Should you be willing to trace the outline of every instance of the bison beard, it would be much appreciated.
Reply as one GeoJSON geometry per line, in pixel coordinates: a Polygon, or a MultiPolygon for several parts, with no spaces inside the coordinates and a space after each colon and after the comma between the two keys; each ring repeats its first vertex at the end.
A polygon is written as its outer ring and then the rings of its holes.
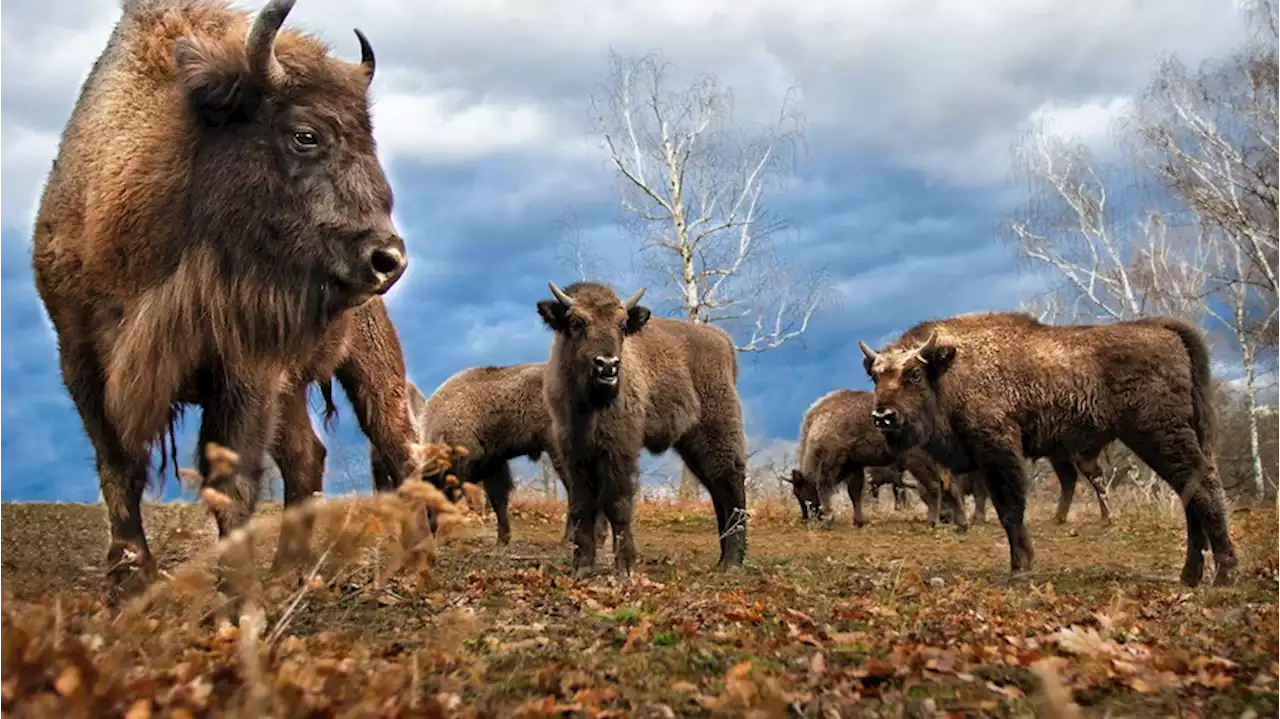
{"type": "Polygon", "coordinates": [[[963,531],[967,528],[959,495],[943,488],[942,478],[934,462],[919,448],[900,453],[892,449],[872,422],[870,414],[874,404],[874,395],[870,392],[839,390],[822,397],[807,410],[802,423],[797,452],[798,467],[791,475],[793,493],[800,504],[802,515],[808,520],[811,510],[820,519],[830,506],[831,497],[841,484],[845,484],[854,509],[854,524],[860,527],[866,524],[863,509],[865,470],[872,467],[890,467],[899,477],[903,471],[910,471],[920,485],[920,493],[929,508],[928,520],[931,526],[939,522],[940,504],[945,503],[963,519],[956,526],[963,531]]]}
{"type": "Polygon", "coordinates": [[[574,566],[581,576],[593,570],[596,550],[595,520],[602,511],[612,527],[615,541],[615,571],[629,577],[636,555],[632,526],[640,450],[657,453],[673,447],[710,493],[717,519],[721,565],[741,565],[746,553],[745,447],[740,404],[736,388],[737,370],[735,351],[726,333],[710,326],[650,317],[650,310],[638,304],[643,290],[624,302],[605,286],[583,282],[562,290],[550,283],[553,299],[538,302],[538,314],[555,333],[544,382],[544,397],[552,422],[552,437],[564,461],[570,495],[570,518],[575,530],[574,566]]]}
{"type": "MultiPolygon", "coordinates": [[[[235,474],[214,486],[232,501],[214,514],[222,536],[246,521],[257,499],[264,457],[275,449],[299,479],[286,493],[295,499],[311,495],[324,453],[299,428],[306,420],[304,387],[344,369],[352,319],[396,283],[407,265],[405,246],[391,223],[392,194],[377,157],[369,119],[368,88],[376,68],[372,47],[357,30],[362,60],[353,64],[330,57],[324,44],[305,34],[280,30],[294,0],[272,0],[253,20],[218,0],[125,0],[121,19],[82,87],[41,199],[33,239],[33,266],[38,292],[56,330],[63,378],[95,450],[101,489],[109,511],[112,541],[107,558],[112,582],[133,590],[155,572],[139,512],[152,448],[184,404],[203,407],[199,441],[226,445],[241,457],[235,474]]],[[[209,460],[200,452],[200,471],[210,483],[209,460]]]]}
{"type": "Polygon", "coordinates": [[[879,353],[862,344],[865,369],[874,382],[877,405],[871,416],[889,441],[899,447],[921,446],[954,472],[980,471],[1009,541],[1013,572],[1030,569],[1034,554],[1025,524],[1025,459],[1048,457],[1064,486],[1074,487],[1078,466],[1088,476],[1096,470],[1098,454],[1112,441],[1121,441],[1181,495],[1186,515],[1187,554],[1180,580],[1194,587],[1204,578],[1204,550],[1212,548],[1219,586],[1229,584],[1238,561],[1230,535],[1224,494],[1214,462],[1214,411],[1210,404],[1210,356],[1202,335],[1194,326],[1169,318],[1149,318],[1096,326],[1049,326],[1021,313],[983,313],[921,323],[879,353]]]}

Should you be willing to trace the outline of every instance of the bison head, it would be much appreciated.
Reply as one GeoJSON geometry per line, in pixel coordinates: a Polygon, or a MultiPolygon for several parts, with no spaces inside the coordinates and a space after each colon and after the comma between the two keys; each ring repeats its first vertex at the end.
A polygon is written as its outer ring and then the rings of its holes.
{"type": "Polygon", "coordinates": [[[811,518],[820,519],[823,513],[821,498],[816,484],[808,479],[799,469],[793,469],[790,478],[793,494],[799,503],[803,519],[807,520],[811,518]]]}
{"type": "Polygon", "coordinates": [[[536,308],[542,319],[556,334],[562,371],[567,373],[572,385],[595,404],[607,403],[616,397],[626,369],[622,365],[624,339],[641,331],[650,318],[650,310],[638,304],[644,293],[643,287],[626,301],[620,300],[614,292],[601,285],[593,283],[575,283],[563,291],[553,283],[548,284],[555,299],[539,301],[536,308]]]}
{"type": "Polygon", "coordinates": [[[368,88],[375,73],[375,55],[367,38],[356,29],[362,57],[358,64],[330,58],[324,45],[310,37],[280,29],[295,0],[270,0],[244,36],[185,36],[173,41],[173,63],[185,98],[190,184],[185,211],[188,228],[217,252],[230,272],[298,290],[330,313],[357,306],[393,287],[407,266],[407,250],[392,221],[393,196],[376,152],[369,111],[368,88]]]}
{"type": "Polygon", "coordinates": [[[955,346],[941,342],[935,330],[922,344],[888,348],[878,353],[862,342],[858,342],[864,355],[863,367],[874,384],[875,405],[871,415],[874,424],[890,445],[899,450],[925,444],[934,436],[940,416],[936,392],[937,382],[955,355],[955,346]]]}

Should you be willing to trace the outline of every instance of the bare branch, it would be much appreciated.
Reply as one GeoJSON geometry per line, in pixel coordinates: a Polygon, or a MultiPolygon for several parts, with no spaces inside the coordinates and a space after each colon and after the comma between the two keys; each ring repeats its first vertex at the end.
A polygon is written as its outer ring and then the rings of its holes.
{"type": "Polygon", "coordinates": [[[815,274],[800,284],[795,271],[780,261],[777,246],[788,223],[768,212],[767,199],[786,176],[794,151],[802,142],[803,119],[796,107],[794,90],[787,93],[775,122],[746,134],[734,127],[732,90],[722,87],[716,77],[704,74],[677,91],[668,90],[670,66],[653,53],[633,59],[611,55],[609,79],[592,95],[591,118],[612,166],[617,171],[623,212],[633,226],[638,248],[665,282],[682,317],[693,322],[723,324],[732,335],[744,335],[737,348],[748,353],[775,349],[802,336],[814,314],[829,296],[823,275],[815,274]]]}

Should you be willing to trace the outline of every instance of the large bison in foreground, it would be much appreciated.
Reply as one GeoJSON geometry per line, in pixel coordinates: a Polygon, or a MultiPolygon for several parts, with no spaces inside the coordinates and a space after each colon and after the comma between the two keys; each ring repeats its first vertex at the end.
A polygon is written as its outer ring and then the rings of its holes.
{"type": "MultiPolygon", "coordinates": [[[[563,465],[549,442],[551,418],[543,399],[544,363],[527,363],[500,367],[476,367],[459,372],[448,379],[426,400],[414,386],[411,391],[419,398],[412,407],[420,443],[460,444],[469,452],[449,470],[459,481],[481,484],[497,519],[499,545],[510,541],[509,498],[515,486],[508,462],[523,455],[536,462],[545,451],[569,494],[563,465]]],[[[599,522],[598,535],[608,536],[602,516],[599,522]]],[[[570,523],[566,517],[565,540],[570,539],[570,523]]]]}
{"type": "Polygon", "coordinates": [[[1187,557],[1180,577],[1186,585],[1197,586],[1204,574],[1203,550],[1213,548],[1217,585],[1230,584],[1237,559],[1229,531],[1225,499],[1213,456],[1214,411],[1210,404],[1210,356],[1202,335],[1194,326],[1169,318],[1151,318],[1094,326],[1050,326],[1021,313],[982,313],[920,323],[878,353],[861,342],[865,369],[875,383],[876,406],[872,418],[892,445],[901,448],[922,447],[953,472],[982,470],[992,502],[1009,539],[1013,572],[1030,569],[1034,554],[1025,523],[1025,459],[1048,458],[1061,480],[1075,483],[1075,457],[1095,458],[1114,439],[1122,442],[1181,494],[1186,513],[1187,557]]]}
{"type": "MultiPolygon", "coordinates": [[[[247,521],[258,495],[262,466],[279,429],[305,421],[305,386],[338,373],[349,348],[353,317],[395,284],[407,266],[406,249],[391,220],[393,196],[375,151],[367,91],[375,70],[374,50],[358,30],[362,60],[354,64],[331,57],[322,41],[296,31],[280,31],[293,0],[273,0],[253,19],[220,0],[128,0],[108,42],[81,89],[41,200],[32,241],[36,286],[57,333],[63,378],[93,445],[113,539],[106,558],[114,584],[155,571],[142,526],[139,502],[148,479],[150,448],[171,429],[181,406],[196,403],[204,409],[198,442],[226,445],[241,456],[234,477],[210,480],[208,459],[200,452],[200,473],[231,501],[214,512],[221,536],[247,521]]],[[[285,441],[292,447],[310,446],[307,463],[315,461],[315,445],[300,432],[285,441]]]]}
{"type": "Polygon", "coordinates": [[[870,419],[875,402],[873,393],[854,390],[838,390],[822,396],[806,412],[802,421],[797,450],[797,466],[789,479],[803,516],[820,518],[830,511],[830,502],[836,489],[844,483],[854,508],[854,524],[860,527],[866,523],[863,511],[865,470],[872,467],[891,467],[898,473],[909,471],[920,485],[920,493],[928,507],[928,520],[931,525],[938,524],[940,506],[945,502],[960,519],[957,523],[959,529],[968,529],[959,495],[946,488],[935,464],[922,449],[916,448],[900,453],[893,449],[870,419]]]}
{"type": "Polygon", "coordinates": [[[579,575],[591,572],[596,554],[595,519],[602,511],[613,528],[616,572],[629,576],[636,556],[632,527],[640,450],[658,453],[672,447],[708,490],[717,516],[721,565],[742,565],[747,545],[745,493],[746,447],[741,409],[736,387],[738,370],[735,349],[726,333],[707,325],[650,317],[650,310],[638,304],[644,289],[624,301],[604,285],[581,281],[562,290],[550,282],[553,299],[537,302],[538,315],[555,332],[544,380],[544,397],[551,417],[553,441],[565,465],[575,537],[574,565],[579,575]]]}

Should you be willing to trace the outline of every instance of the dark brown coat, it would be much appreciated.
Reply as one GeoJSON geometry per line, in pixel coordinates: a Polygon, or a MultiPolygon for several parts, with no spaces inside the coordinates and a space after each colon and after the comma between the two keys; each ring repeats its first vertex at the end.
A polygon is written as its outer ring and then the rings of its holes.
{"type": "MultiPolygon", "coordinates": [[[[901,454],[893,450],[870,420],[875,396],[870,392],[851,390],[836,390],[821,397],[808,409],[803,417],[797,450],[797,466],[791,477],[792,490],[807,520],[811,515],[819,519],[829,510],[831,498],[838,487],[844,483],[854,508],[854,524],[860,527],[865,524],[863,509],[865,470],[872,467],[890,467],[899,474],[908,470],[921,486],[921,494],[929,508],[928,518],[931,525],[937,525],[940,505],[945,502],[955,508],[961,507],[958,496],[943,489],[943,482],[935,464],[922,449],[915,448],[901,454]]],[[[959,527],[968,527],[962,520],[959,527]]]]}
{"type": "Polygon", "coordinates": [[[602,511],[612,526],[615,539],[615,569],[627,576],[636,558],[632,527],[640,450],[658,453],[672,447],[709,491],[716,512],[722,565],[741,565],[746,552],[745,441],[741,408],[736,386],[738,370],[735,349],[726,332],[707,325],[651,317],[648,309],[638,304],[643,290],[624,302],[613,291],[599,284],[582,282],[562,290],[550,284],[554,299],[538,302],[538,313],[554,333],[543,394],[552,420],[552,437],[564,461],[570,494],[570,516],[576,530],[574,564],[579,573],[589,572],[595,561],[595,518],[602,511]]]}
{"type": "MultiPolygon", "coordinates": [[[[450,470],[460,481],[481,484],[498,521],[498,544],[507,544],[510,539],[508,505],[514,482],[509,465],[510,460],[524,456],[535,462],[546,452],[568,495],[564,468],[550,441],[551,419],[543,398],[543,377],[546,363],[528,363],[509,366],[471,368],[453,375],[414,411],[419,441],[423,443],[444,443],[467,448],[469,454],[450,470]]],[[[571,527],[566,517],[566,541],[571,527]]]]}
{"type": "MultiPolygon", "coordinates": [[[[361,63],[349,63],[330,57],[321,41],[294,31],[279,31],[293,0],[274,0],[253,20],[219,0],[128,0],[109,41],[82,87],[43,193],[32,239],[36,286],[57,333],[63,377],[93,444],[113,537],[107,560],[114,582],[151,575],[155,567],[142,528],[139,504],[149,473],[150,448],[168,431],[183,404],[203,406],[200,443],[217,442],[240,454],[236,475],[213,484],[232,501],[215,515],[222,535],[246,521],[257,498],[263,460],[274,443],[281,415],[301,416],[290,404],[305,385],[329,377],[344,364],[352,313],[392,287],[407,266],[406,250],[391,221],[392,195],[373,146],[367,92],[375,64],[372,48],[360,34],[361,63]]],[[[209,483],[209,464],[201,451],[199,466],[209,483]]]]}
{"type": "Polygon", "coordinates": [[[1025,525],[1025,459],[1048,458],[1060,480],[1074,483],[1078,457],[1094,462],[1105,445],[1119,439],[1182,495],[1186,511],[1188,549],[1181,580],[1192,587],[1204,577],[1203,549],[1213,548],[1218,584],[1229,583],[1237,560],[1229,530],[1224,496],[1212,454],[1215,414],[1210,402],[1210,355],[1200,330],[1171,318],[1151,318],[1096,326],[1043,324],[1026,314],[980,313],[921,323],[878,353],[863,344],[864,367],[875,383],[877,404],[872,417],[895,447],[921,447],[954,472],[980,470],[1009,539],[1013,572],[1029,569],[1034,555],[1025,525]]]}

